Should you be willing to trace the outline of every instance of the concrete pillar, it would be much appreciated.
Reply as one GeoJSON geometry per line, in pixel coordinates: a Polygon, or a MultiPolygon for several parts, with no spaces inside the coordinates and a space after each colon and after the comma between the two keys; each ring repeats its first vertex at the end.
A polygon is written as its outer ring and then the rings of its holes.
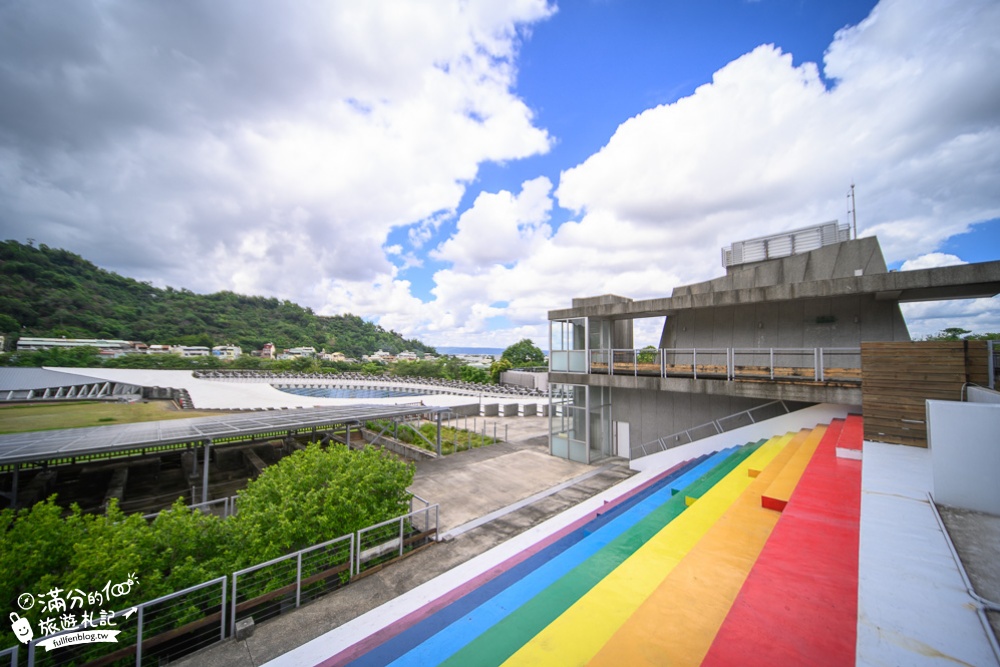
{"type": "Polygon", "coordinates": [[[439,457],[442,456],[441,424],[441,414],[439,411],[436,415],[437,428],[436,447],[437,454],[439,457]]]}
{"type": "Polygon", "coordinates": [[[209,455],[210,447],[212,442],[211,439],[206,439],[204,447],[203,476],[202,481],[202,496],[199,502],[206,502],[208,499],[209,473],[209,455]]]}

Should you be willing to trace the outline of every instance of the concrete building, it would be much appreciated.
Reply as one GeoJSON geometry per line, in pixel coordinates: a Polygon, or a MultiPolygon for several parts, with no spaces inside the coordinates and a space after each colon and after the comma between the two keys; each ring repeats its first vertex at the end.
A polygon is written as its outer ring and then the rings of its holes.
{"type": "Polygon", "coordinates": [[[656,449],[677,445],[725,430],[727,423],[740,425],[811,404],[861,405],[861,342],[910,340],[899,306],[900,302],[992,296],[1000,292],[1000,261],[902,272],[888,271],[877,238],[847,239],[847,227],[830,223],[774,236],[744,241],[722,250],[726,275],[706,282],[674,288],[672,296],[639,301],[613,295],[574,299],[571,308],[550,311],[551,454],[588,463],[611,455],[634,457],[650,453],[643,448],[649,443],[659,443],[656,449]],[[657,350],[635,350],[633,343],[633,321],[642,318],[665,318],[657,350]]]}
{"type": "Polygon", "coordinates": [[[171,353],[176,354],[182,357],[194,357],[211,356],[212,352],[207,346],[196,346],[174,345],[170,349],[171,353]]]}
{"type": "Polygon", "coordinates": [[[17,351],[38,351],[59,348],[90,347],[98,348],[102,355],[111,357],[123,355],[135,351],[131,341],[107,339],[77,339],[69,338],[21,337],[17,343],[17,351]]]}
{"type": "Polygon", "coordinates": [[[225,361],[229,361],[234,360],[242,356],[242,350],[239,346],[227,345],[221,345],[212,347],[212,355],[217,357],[225,361]]]}

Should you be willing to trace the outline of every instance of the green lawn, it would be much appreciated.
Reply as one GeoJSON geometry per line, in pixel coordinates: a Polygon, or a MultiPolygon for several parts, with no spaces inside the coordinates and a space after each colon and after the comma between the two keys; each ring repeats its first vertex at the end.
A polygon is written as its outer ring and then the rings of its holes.
{"type": "Polygon", "coordinates": [[[128,404],[89,401],[76,403],[13,405],[0,406],[0,434],[15,433],[162,420],[207,416],[219,413],[193,410],[181,411],[168,401],[153,401],[128,404]]]}

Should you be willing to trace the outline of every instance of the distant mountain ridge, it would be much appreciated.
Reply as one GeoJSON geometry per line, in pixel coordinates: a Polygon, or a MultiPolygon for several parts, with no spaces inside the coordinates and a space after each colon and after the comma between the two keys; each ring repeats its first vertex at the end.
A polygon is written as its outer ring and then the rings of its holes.
{"type": "Polygon", "coordinates": [[[204,295],[170,287],[162,289],[105,270],[71,252],[42,245],[36,247],[9,240],[0,242],[0,333],[9,337],[22,335],[77,338],[113,338],[157,344],[211,345],[236,344],[248,352],[272,341],[279,348],[310,346],[332,352],[338,351],[356,359],[381,349],[395,354],[406,350],[435,353],[435,348],[352,315],[322,316],[287,300],[242,295],[226,291],[204,295]]]}

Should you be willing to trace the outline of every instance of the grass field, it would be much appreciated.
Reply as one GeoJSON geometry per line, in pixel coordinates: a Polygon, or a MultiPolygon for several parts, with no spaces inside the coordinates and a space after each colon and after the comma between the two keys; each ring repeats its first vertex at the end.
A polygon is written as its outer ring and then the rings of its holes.
{"type": "Polygon", "coordinates": [[[126,404],[94,401],[76,403],[13,405],[0,406],[0,434],[15,433],[151,421],[217,415],[218,413],[193,410],[180,411],[170,401],[155,401],[126,404]]]}

